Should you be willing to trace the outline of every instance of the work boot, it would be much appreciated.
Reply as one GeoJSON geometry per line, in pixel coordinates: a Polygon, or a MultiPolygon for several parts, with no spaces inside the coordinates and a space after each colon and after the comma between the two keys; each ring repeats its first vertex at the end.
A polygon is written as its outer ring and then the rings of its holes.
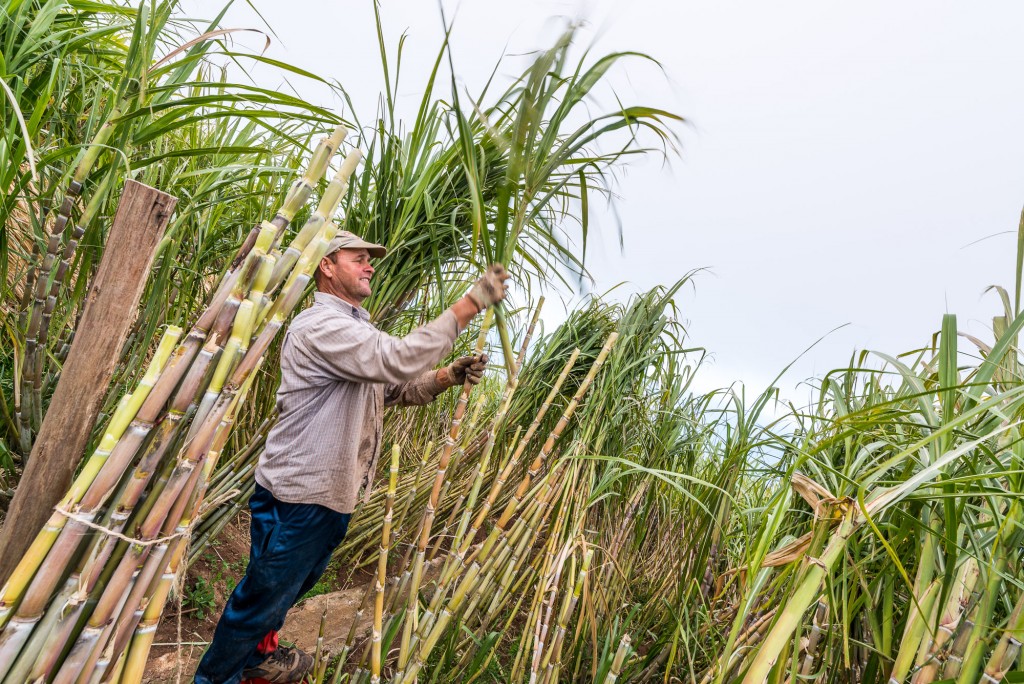
{"type": "Polygon", "coordinates": [[[311,669],[313,662],[313,657],[296,648],[284,647],[279,647],[268,655],[262,663],[255,667],[245,669],[242,674],[242,679],[261,679],[274,684],[282,683],[299,682],[311,669]]]}

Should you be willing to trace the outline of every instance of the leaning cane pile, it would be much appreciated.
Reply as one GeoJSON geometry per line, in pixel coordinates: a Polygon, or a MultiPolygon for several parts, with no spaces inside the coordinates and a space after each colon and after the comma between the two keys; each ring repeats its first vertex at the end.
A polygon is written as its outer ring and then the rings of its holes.
{"type": "Polygon", "coordinates": [[[146,372],[134,391],[121,399],[98,446],[0,593],[0,682],[50,681],[63,683],[140,682],[159,618],[187,547],[193,524],[204,502],[208,481],[232,428],[235,412],[245,397],[268,348],[305,292],[314,270],[338,229],[332,218],[361,157],[357,149],[347,156],[308,220],[286,247],[283,243],[287,226],[309,198],[347,132],[340,126],[315,148],[306,173],[294,183],[274,218],[254,228],[190,332],[168,326],[146,372]]]}

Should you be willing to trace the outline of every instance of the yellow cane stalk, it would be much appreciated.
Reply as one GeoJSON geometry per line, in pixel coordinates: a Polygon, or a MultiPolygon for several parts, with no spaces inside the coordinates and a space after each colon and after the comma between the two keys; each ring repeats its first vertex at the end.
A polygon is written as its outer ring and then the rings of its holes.
{"type": "MultiPolygon", "coordinates": [[[[67,510],[75,506],[82,498],[97,476],[155,384],[158,377],[167,363],[182,332],[180,327],[168,326],[148,367],[136,390],[121,399],[97,448],[87,461],[66,495],[61,500],[57,507],[67,510]]],[[[46,557],[67,521],[67,517],[59,513],[54,513],[40,532],[0,592],[0,629],[2,629],[21,600],[28,585],[46,557]]]]}
{"type": "Polygon", "coordinates": [[[380,681],[381,667],[381,645],[383,621],[384,597],[384,591],[387,573],[387,560],[390,540],[393,506],[397,485],[400,451],[398,444],[392,446],[388,487],[381,544],[380,548],[375,596],[374,621],[372,634],[371,679],[372,684],[376,684],[380,681]]]}
{"type": "MultiPolygon", "coordinates": [[[[270,310],[264,303],[277,256],[268,254],[297,208],[285,206],[272,222],[254,231],[185,342],[177,344],[181,329],[169,328],[137,390],[121,401],[99,446],[63,501],[91,521],[111,495],[154,425],[161,428],[145,451],[139,470],[121,490],[103,521],[113,533],[122,528],[153,467],[172,442],[184,411],[206,390],[219,394],[173,471],[165,471],[136,513],[138,522],[130,533],[144,541],[175,530],[175,536],[184,534],[203,497],[206,480],[229,434],[236,406],[245,394],[272,339],[301,298],[311,274],[337,229],[333,224],[321,227],[287,279],[288,285],[270,310]],[[266,323],[253,341],[253,330],[257,315],[266,311],[266,323]],[[219,352],[220,358],[205,389],[206,368],[219,352]],[[178,386],[169,414],[164,408],[178,386]],[[221,351],[218,338],[229,340],[221,351]]],[[[115,676],[140,669],[145,654],[122,658],[124,645],[135,624],[159,615],[166,593],[152,580],[167,553],[176,565],[185,551],[180,544],[131,544],[123,559],[111,566],[88,622],[55,675],[47,675],[57,663],[56,655],[75,619],[60,621],[58,607],[45,612],[47,624],[60,625],[59,631],[47,630],[49,650],[20,652],[42,615],[57,580],[64,571],[59,564],[74,556],[82,541],[81,522],[72,536],[62,516],[45,529],[0,595],[0,638],[0,678],[18,658],[20,673],[35,660],[32,678],[51,676],[56,683],[115,676]]],[[[306,199],[344,133],[342,129],[319,147],[304,178],[294,186],[287,203],[306,199]]],[[[97,545],[79,572],[86,587],[94,586],[113,545],[106,541],[97,545]]],[[[332,185],[317,211],[333,213],[344,190],[344,182],[332,185]]],[[[358,152],[345,167],[345,180],[358,162],[358,152]]],[[[86,592],[74,604],[80,606],[86,592]]]]}

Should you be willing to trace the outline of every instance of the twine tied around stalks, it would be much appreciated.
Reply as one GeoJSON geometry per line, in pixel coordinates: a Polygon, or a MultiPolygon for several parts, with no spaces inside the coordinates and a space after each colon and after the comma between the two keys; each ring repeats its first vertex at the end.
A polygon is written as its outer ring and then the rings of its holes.
{"type": "Polygon", "coordinates": [[[194,527],[201,518],[203,513],[219,506],[233,499],[241,493],[239,489],[235,488],[227,491],[201,505],[198,512],[191,523],[180,531],[162,537],[146,540],[128,536],[110,528],[94,522],[89,518],[70,511],[58,505],[53,507],[54,511],[71,520],[84,526],[133,545],[148,547],[168,542],[180,537],[189,538],[194,527]]]}
{"type": "MultiPolygon", "coordinates": [[[[59,505],[54,506],[53,510],[68,519],[107,536],[141,547],[150,547],[169,542],[175,539],[181,538],[187,549],[191,542],[191,536],[195,527],[202,518],[204,513],[232,500],[240,494],[241,490],[233,488],[209,500],[202,503],[190,524],[172,534],[148,540],[132,537],[95,522],[90,518],[63,508],[59,505]]],[[[172,593],[177,599],[178,608],[176,632],[179,645],[176,651],[176,681],[180,684],[182,672],[181,636],[182,632],[182,606],[183,588],[186,565],[182,564],[178,569],[171,588],[172,593]]],[[[81,584],[68,599],[64,610],[88,599],[81,584]]]]}
{"type": "Polygon", "coordinates": [[[100,532],[105,535],[130,543],[130,544],[145,547],[157,545],[183,536],[189,531],[191,526],[180,532],[176,532],[170,535],[149,540],[143,540],[125,535],[117,531],[94,522],[89,518],[80,515],[67,510],[59,506],[55,506],[53,510],[67,518],[88,528],[100,532]]]}

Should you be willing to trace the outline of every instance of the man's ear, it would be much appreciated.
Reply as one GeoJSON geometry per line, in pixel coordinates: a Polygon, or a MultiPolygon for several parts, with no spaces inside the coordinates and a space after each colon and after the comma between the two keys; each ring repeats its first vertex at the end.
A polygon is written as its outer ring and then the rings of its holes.
{"type": "Polygon", "coordinates": [[[325,255],[321,260],[318,266],[318,271],[320,271],[322,275],[327,276],[330,275],[325,268],[326,264],[334,265],[334,261],[331,255],[325,255]]]}
{"type": "Polygon", "coordinates": [[[322,257],[314,272],[314,282],[316,282],[318,288],[321,287],[322,281],[329,278],[329,274],[324,270],[325,262],[330,263],[333,267],[334,263],[332,255],[327,255],[322,257]]]}

